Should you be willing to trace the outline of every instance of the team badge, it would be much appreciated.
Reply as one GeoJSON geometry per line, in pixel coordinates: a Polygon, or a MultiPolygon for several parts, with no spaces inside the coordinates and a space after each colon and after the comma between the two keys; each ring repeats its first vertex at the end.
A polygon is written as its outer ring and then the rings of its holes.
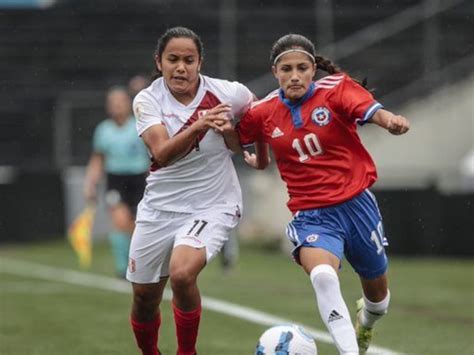
{"type": "Polygon", "coordinates": [[[308,237],[307,235],[306,242],[311,243],[316,242],[319,237],[319,235],[315,234],[310,234],[308,237]]]}
{"type": "Polygon", "coordinates": [[[313,110],[313,111],[311,115],[311,118],[314,123],[321,127],[325,126],[330,122],[331,118],[331,114],[329,110],[325,107],[318,107],[313,110]]]}

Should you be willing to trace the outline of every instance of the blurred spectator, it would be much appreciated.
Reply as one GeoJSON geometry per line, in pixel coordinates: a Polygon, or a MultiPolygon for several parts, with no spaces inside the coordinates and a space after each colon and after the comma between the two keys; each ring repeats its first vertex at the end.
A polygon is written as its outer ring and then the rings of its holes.
{"type": "Polygon", "coordinates": [[[137,74],[130,79],[128,83],[128,92],[132,99],[143,89],[149,86],[151,82],[150,83],[150,79],[145,76],[141,74],[137,74]]]}
{"type": "Polygon", "coordinates": [[[93,151],[88,164],[84,187],[84,196],[89,202],[97,200],[97,185],[105,171],[107,180],[106,191],[106,201],[112,225],[112,231],[108,234],[115,260],[116,273],[121,277],[125,277],[128,261],[128,255],[130,240],[134,227],[134,222],[137,205],[143,195],[146,173],[149,166],[149,160],[146,149],[142,141],[136,134],[135,120],[131,112],[131,99],[126,88],[113,87],[107,92],[106,107],[109,118],[101,122],[95,129],[93,140],[93,151]]]}

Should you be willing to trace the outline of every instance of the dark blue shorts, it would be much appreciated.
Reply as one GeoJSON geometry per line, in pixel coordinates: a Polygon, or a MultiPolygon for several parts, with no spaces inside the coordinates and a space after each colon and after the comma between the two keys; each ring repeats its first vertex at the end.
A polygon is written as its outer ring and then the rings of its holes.
{"type": "Polygon", "coordinates": [[[381,215],[374,195],[368,189],[357,196],[341,204],[329,207],[310,210],[298,211],[287,227],[287,236],[295,247],[292,253],[296,261],[299,262],[299,248],[304,247],[310,247],[321,248],[328,251],[336,256],[341,260],[345,257],[359,275],[366,279],[373,279],[385,273],[388,264],[384,246],[388,245],[384,233],[381,215]]]}

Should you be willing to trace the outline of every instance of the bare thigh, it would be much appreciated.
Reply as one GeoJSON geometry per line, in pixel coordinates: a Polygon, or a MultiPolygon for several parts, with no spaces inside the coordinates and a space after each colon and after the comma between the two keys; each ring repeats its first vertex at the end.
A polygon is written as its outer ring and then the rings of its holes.
{"type": "Polygon", "coordinates": [[[300,262],[305,272],[309,275],[314,268],[315,267],[322,264],[327,264],[333,267],[336,272],[339,270],[340,261],[338,257],[324,249],[320,248],[302,247],[299,253],[300,262]]]}

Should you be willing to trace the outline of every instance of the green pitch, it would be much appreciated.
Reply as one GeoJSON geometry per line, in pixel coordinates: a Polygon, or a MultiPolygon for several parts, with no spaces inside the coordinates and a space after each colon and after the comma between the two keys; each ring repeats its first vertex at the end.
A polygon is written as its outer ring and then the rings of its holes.
{"type": "MultiPolygon", "coordinates": [[[[27,354],[31,355],[138,354],[128,323],[128,316],[131,297],[124,282],[122,291],[106,290],[102,288],[58,281],[61,277],[68,278],[61,269],[78,270],[75,257],[66,241],[0,248],[0,355],[27,354]],[[12,270],[12,260],[31,262],[54,267],[56,271],[51,279],[38,277],[39,270],[12,270]]],[[[410,354],[474,354],[474,261],[447,259],[405,259],[392,257],[389,271],[392,302],[389,315],[378,324],[374,343],[390,350],[410,354]]],[[[320,321],[309,280],[290,258],[275,251],[243,244],[239,264],[230,274],[223,274],[217,258],[199,277],[202,295],[249,307],[324,331],[324,324],[320,321]]],[[[259,336],[267,327],[235,317],[204,309],[197,351],[202,355],[251,355],[259,336]]],[[[169,301],[162,303],[163,323],[160,334],[160,348],[165,355],[175,353],[174,327],[169,301]]],[[[87,273],[104,275],[114,280],[112,259],[106,244],[95,245],[93,265],[87,273]]],[[[358,281],[348,265],[344,264],[341,274],[341,284],[346,301],[353,313],[356,299],[360,296],[358,281]]],[[[337,354],[333,346],[319,340],[318,347],[320,354],[337,354]]]]}

